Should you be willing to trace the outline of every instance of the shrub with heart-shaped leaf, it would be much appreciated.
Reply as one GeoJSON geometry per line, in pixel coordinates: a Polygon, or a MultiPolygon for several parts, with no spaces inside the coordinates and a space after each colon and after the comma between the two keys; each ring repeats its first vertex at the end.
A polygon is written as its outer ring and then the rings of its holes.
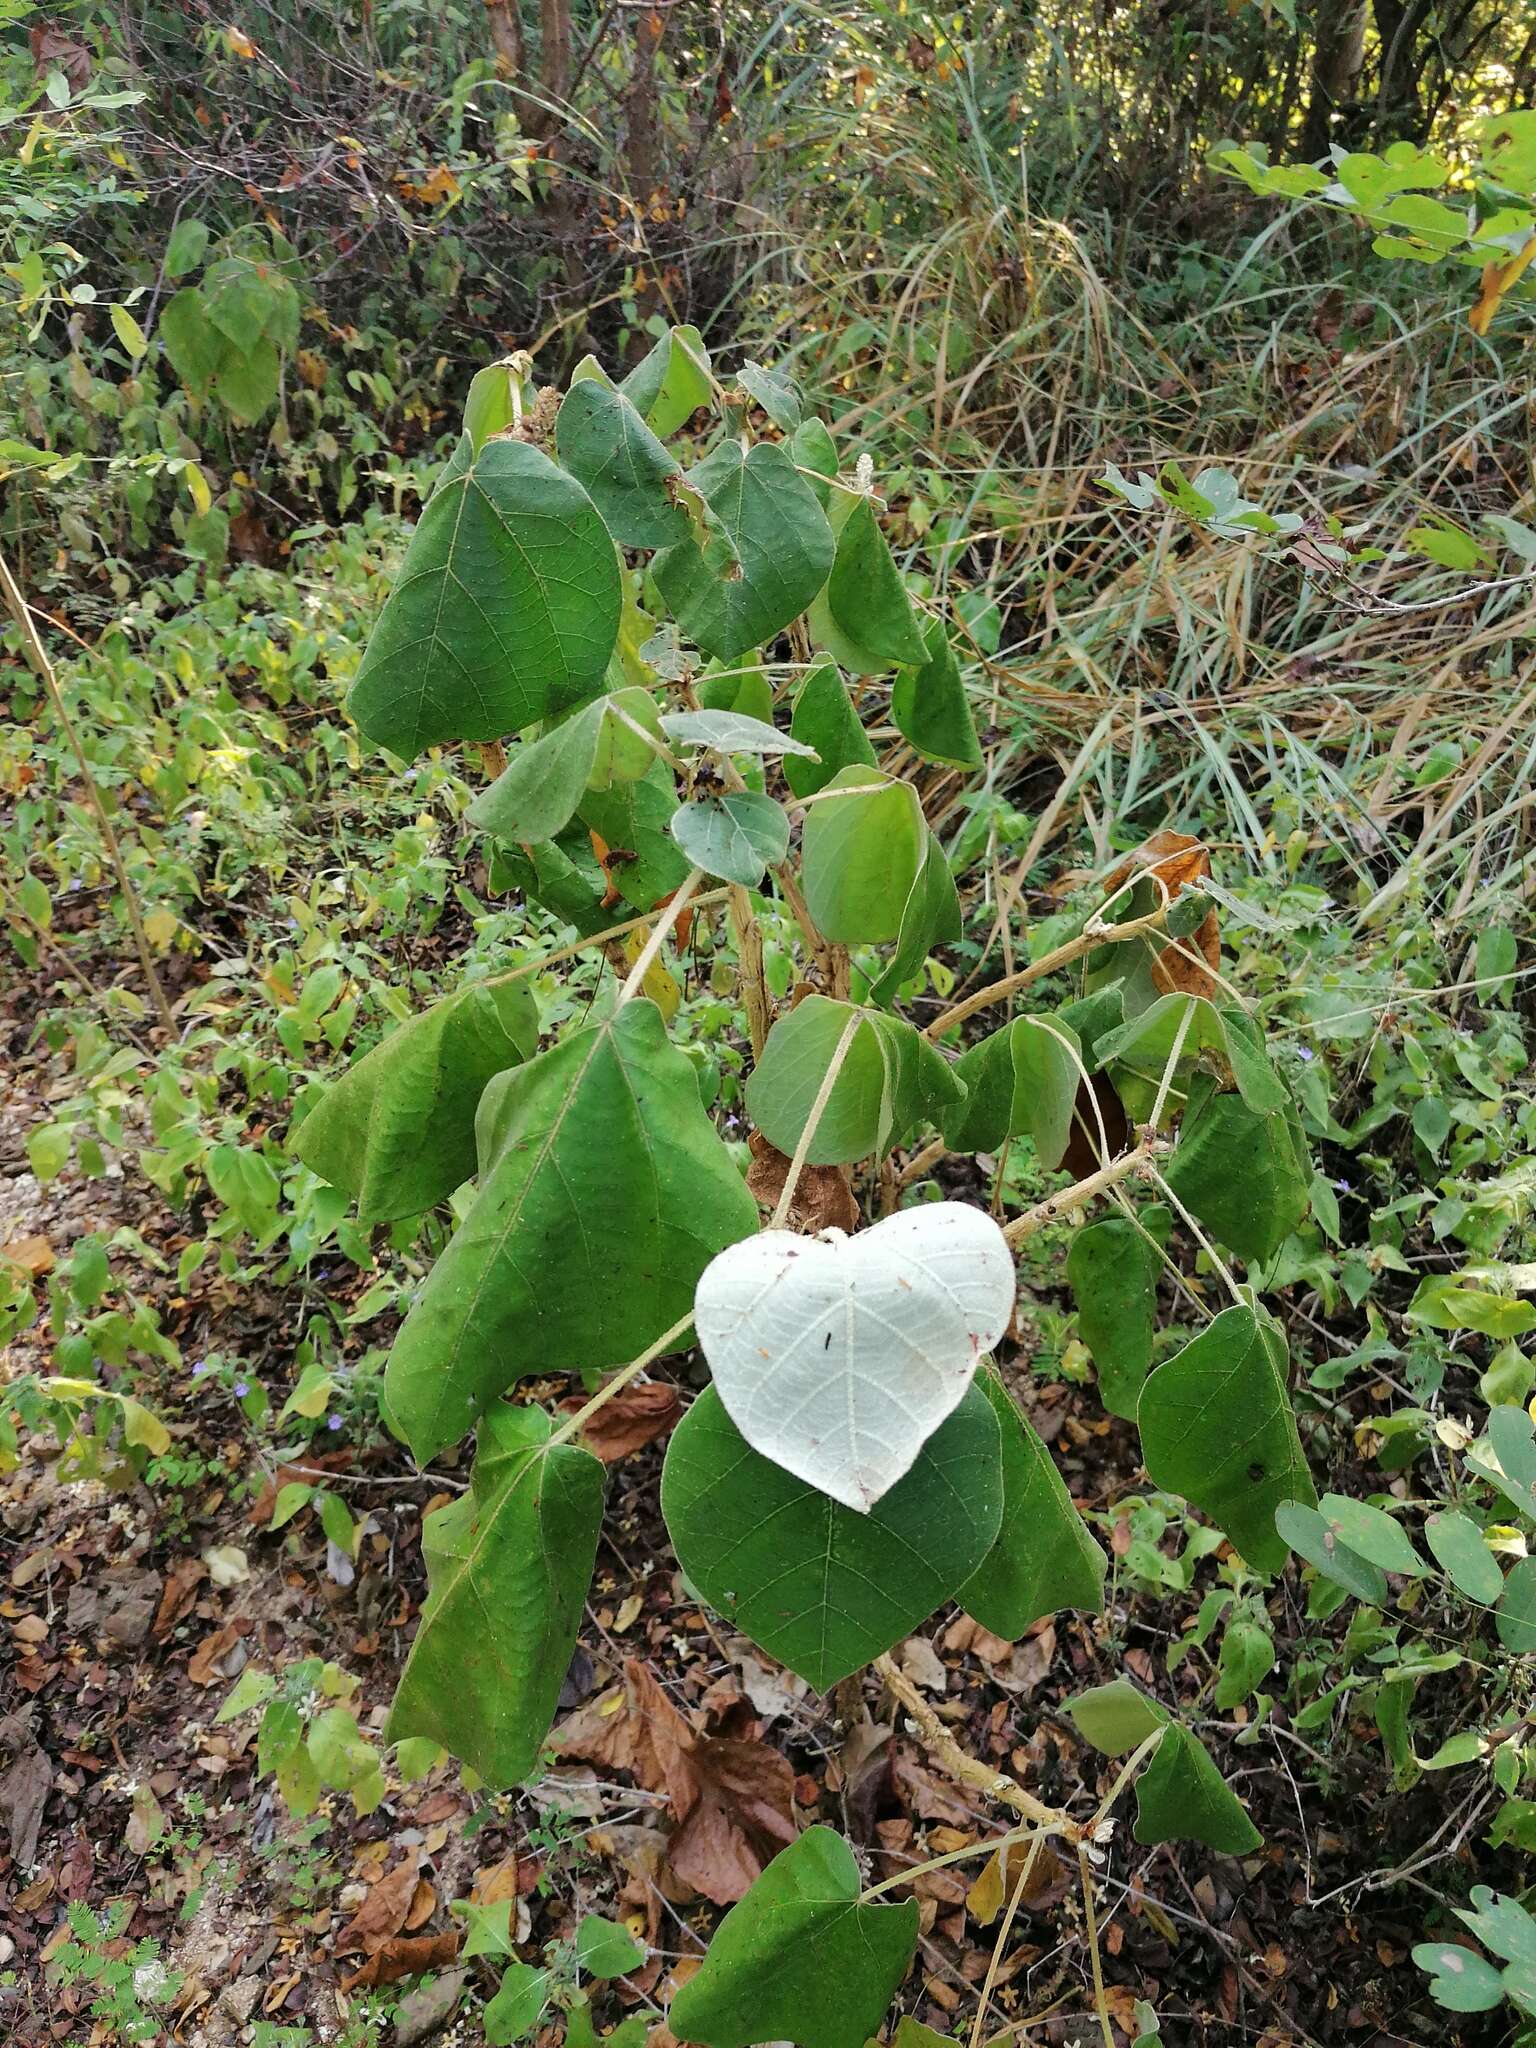
{"type": "MultiPolygon", "coordinates": [[[[1257,1575],[1346,1548],[1363,1598],[1403,1561],[1380,1530],[1318,1510],[1289,1401],[1286,1343],[1254,1292],[1306,1206],[1312,1174],[1291,1092],[1221,978],[1205,848],[1169,833],[1120,862],[1062,942],[989,983],[985,943],[951,1004],[965,865],[945,784],[983,766],[965,657],[927,577],[905,560],[867,462],[811,413],[784,371],[750,362],[722,377],[695,329],[673,328],[618,385],[588,358],[564,393],[531,394],[500,372],[475,380],[462,441],[429,499],[349,700],[363,738],[401,758],[456,741],[482,744],[493,777],[468,809],[493,878],[575,930],[550,967],[591,948],[601,974],[579,1001],[553,1000],[537,954],[410,1017],[320,1095],[294,1137],[299,1159],[381,1221],[439,1209],[441,1248],[395,1338],[384,1379],[385,1418],[423,1464],[476,1432],[467,1490],[426,1519],[429,1592],[392,1706],[390,1738],[445,1749],[495,1789],[536,1776],[588,1590],[604,1512],[598,1417],[644,1371],[672,1372],[689,1403],[667,1446],[659,1502],[688,1593],[821,1692],[875,1663],[937,1759],[986,1793],[1011,1782],[960,1751],[885,1654],[950,1601],[1010,1641],[1058,1610],[1101,1608],[1107,1562],[1029,1414],[1014,1337],[1017,1243],[1054,1220],[1076,1229],[1065,1269],[1107,1409],[1138,1426],[1148,1475],[1207,1515],[1257,1575]],[[743,1100],[682,1045],[685,934],[709,920],[711,1003],[734,948],[753,1178],[730,1143],[743,1100]],[[1199,1329],[1169,1340],[1170,1281],[1200,1260],[1199,1329]],[[1056,1193],[1010,1217],[1007,1163],[1024,1158],[1056,1193]],[[571,1375],[582,1397],[561,1420],[544,1405],[571,1375]]],[[[815,2048],[863,2048],[911,1964],[918,1908],[879,1902],[841,1839],[817,1826],[786,1847],[742,1896],[670,2010],[675,2035],[720,2048],[771,2038],[815,2048]]],[[[1138,1840],[1197,1839],[1236,1854],[1255,1839],[1241,1806],[1170,1704],[1114,1682],[1072,1704],[1081,1737],[1110,1755],[1140,1752],[1138,1840]]],[[[548,1975],[513,1961],[486,2023],[507,2040],[545,2012],[548,1975]]],[[[1464,1530],[1443,1516],[1425,1532],[1435,1556],[1485,1600],[1499,1591],[1464,1530]]],[[[1075,1815],[1007,1794],[1045,1833],[1083,1840],[1093,1799],[1075,1815]]],[[[996,907],[992,871],[972,933],[984,943],[996,907]]]]}

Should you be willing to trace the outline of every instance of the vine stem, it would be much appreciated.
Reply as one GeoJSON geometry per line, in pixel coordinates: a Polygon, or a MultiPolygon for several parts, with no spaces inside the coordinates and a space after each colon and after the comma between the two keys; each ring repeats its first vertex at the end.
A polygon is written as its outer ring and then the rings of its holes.
{"type": "Polygon", "coordinates": [[[685,908],[695,895],[704,876],[704,871],[696,866],[689,873],[666,906],[619,992],[616,1007],[621,1008],[641,991],[645,977],[658,956],[668,934],[685,908]]]}
{"type": "MultiPolygon", "coordinates": [[[[991,1955],[970,2037],[969,2048],[980,2048],[986,2016],[1011,1929],[1046,1837],[1043,1831],[1036,1831],[1019,1876],[1012,1891],[991,1955]]],[[[1000,1868],[1005,1878],[1007,1866],[1005,1853],[1000,1868]]]]}
{"type": "Polygon", "coordinates": [[[866,1903],[930,1871],[982,1856],[1004,1852],[1015,1843],[1040,1834],[1034,1826],[1022,1826],[1006,1832],[906,1867],[862,1891],[858,1903],[866,1903]]]}
{"type": "Polygon", "coordinates": [[[1078,1207],[1121,1182],[1150,1170],[1157,1142],[1151,1131],[1146,1131],[1133,1149],[1092,1174],[1036,1205],[1004,1227],[1004,1235],[1011,1247],[1031,1236],[1070,1209],[1078,1207]]]}
{"type": "Polygon", "coordinates": [[[665,1352],[688,1330],[693,1320],[692,1308],[636,1358],[618,1370],[582,1407],[554,1432],[543,1447],[547,1451],[570,1440],[603,1407],[620,1391],[665,1352]]]}
{"type": "Polygon", "coordinates": [[[932,1041],[976,1013],[1011,996],[1102,945],[1123,942],[1164,926],[1169,908],[1165,902],[1139,918],[1117,925],[1105,925],[1095,916],[1075,939],[1066,941],[1026,967],[953,1005],[925,1028],[924,1036],[932,1041]]]}
{"type": "Polygon", "coordinates": [[[1116,2048],[1113,2028],[1108,2010],[1094,1901],[1092,1877],[1086,1842],[1080,1841],[1077,1846],[1077,1857],[1084,1903],[1085,1925],[1089,1944],[1095,2009],[1103,2036],[1104,2048],[1116,2048]]]}
{"type": "Polygon", "coordinates": [[[167,1031],[174,1037],[178,1027],[159,977],[144,925],[136,892],[128,874],[119,843],[76,728],[66,708],[53,667],[39,635],[30,608],[2,550],[0,554],[0,584],[6,604],[21,632],[29,664],[43,683],[60,726],[66,734],[98,823],[103,844],[115,873],[143,972],[155,1007],[167,1031]]]}
{"type": "MultiPolygon", "coordinates": [[[[500,985],[532,975],[642,928],[649,929],[655,914],[652,910],[579,939],[510,970],[487,977],[480,986],[500,985]]],[[[695,910],[725,902],[732,891],[721,888],[695,896],[692,900],[695,910]]]]}
{"type": "Polygon", "coordinates": [[[1003,1805],[1007,1805],[1031,1826],[1075,1842],[1081,1837],[1082,1827],[1063,1811],[1045,1805],[1004,1773],[997,1772],[963,1750],[887,1652],[875,1660],[873,1668],[916,1723],[922,1741],[945,1765],[958,1782],[968,1785],[1003,1805]]]}
{"type": "Polygon", "coordinates": [[[824,1074],[801,1133],[778,1201],[768,1227],[771,1231],[780,1229],[788,1216],[798,1182],[806,1163],[810,1147],[855,1034],[863,1020],[863,1011],[855,1010],[847,1019],[824,1074]]]}

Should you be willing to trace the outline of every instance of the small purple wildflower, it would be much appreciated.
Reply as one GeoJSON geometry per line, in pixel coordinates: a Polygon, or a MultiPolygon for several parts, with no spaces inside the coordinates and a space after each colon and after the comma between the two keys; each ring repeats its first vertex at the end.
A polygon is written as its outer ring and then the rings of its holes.
{"type": "Polygon", "coordinates": [[[1305,1046],[1297,1046],[1295,1050],[1298,1058],[1305,1062],[1311,1062],[1315,1057],[1313,1050],[1305,1046]]]}
{"type": "Polygon", "coordinates": [[[204,1376],[209,1369],[206,1360],[201,1360],[193,1364],[190,1375],[195,1379],[204,1376]]]}
{"type": "Polygon", "coordinates": [[[232,1390],[235,1397],[242,1399],[248,1395],[250,1391],[249,1383],[242,1379],[235,1381],[232,1390]]]}
{"type": "Polygon", "coordinates": [[[341,1430],[343,1426],[343,1417],[338,1414],[333,1414],[328,1418],[327,1425],[328,1430],[334,1432],[341,1430]]]}
{"type": "Polygon", "coordinates": [[[1353,1184],[1345,1178],[1337,1178],[1330,1184],[1338,1193],[1353,1193],[1353,1184]]]}

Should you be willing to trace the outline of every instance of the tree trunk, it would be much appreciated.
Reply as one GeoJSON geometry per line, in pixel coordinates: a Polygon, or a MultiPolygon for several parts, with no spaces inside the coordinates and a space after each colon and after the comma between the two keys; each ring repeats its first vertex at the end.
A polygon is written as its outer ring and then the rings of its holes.
{"type": "Polygon", "coordinates": [[[1317,11],[1310,97],[1301,139],[1300,155],[1310,163],[1326,156],[1333,137],[1333,119],[1352,98],[1364,63],[1367,0],[1321,0],[1317,11]]]}
{"type": "Polygon", "coordinates": [[[498,73],[501,77],[514,80],[522,78],[525,66],[525,50],[520,10],[517,0],[484,0],[490,37],[495,52],[498,73]]]}
{"type": "MultiPolygon", "coordinates": [[[[565,101],[570,88],[572,68],[572,34],[570,0],[540,0],[541,44],[540,81],[544,96],[551,102],[559,104],[565,101]]],[[[552,129],[558,117],[552,113],[545,113],[544,120],[552,129]]]]}
{"type": "Polygon", "coordinates": [[[1421,60],[1419,44],[1430,9],[1429,0],[1374,0],[1374,17],[1381,54],[1376,123],[1380,143],[1401,139],[1423,141],[1426,127],[1420,93],[1421,60]]]}

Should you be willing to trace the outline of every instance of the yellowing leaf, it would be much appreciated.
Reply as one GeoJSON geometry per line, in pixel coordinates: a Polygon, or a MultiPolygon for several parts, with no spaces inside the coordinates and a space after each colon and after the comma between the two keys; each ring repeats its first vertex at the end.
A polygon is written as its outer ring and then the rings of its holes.
{"type": "Polygon", "coordinates": [[[153,1456],[163,1456],[171,1447],[170,1433],[162,1421],[138,1401],[127,1395],[121,1398],[125,1439],[130,1446],[146,1448],[153,1456]]]}
{"type": "Polygon", "coordinates": [[[1469,314],[1469,323],[1474,333],[1480,336],[1486,335],[1504,297],[1536,257],[1536,233],[1533,233],[1519,253],[1505,264],[1489,263],[1481,274],[1479,298],[1469,314]]]}
{"type": "Polygon", "coordinates": [[[117,338],[134,362],[142,359],[147,352],[148,341],[141,327],[124,306],[115,303],[109,308],[111,322],[117,338]]]}
{"type": "Polygon", "coordinates": [[[189,463],[182,475],[197,512],[204,515],[211,510],[213,501],[209,485],[197,463],[189,463]]]}
{"type": "Polygon", "coordinates": [[[179,928],[179,920],[171,911],[161,908],[149,912],[143,919],[145,932],[156,951],[163,952],[168,949],[179,928]]]}
{"type": "MultiPolygon", "coordinates": [[[[682,994],[680,986],[658,955],[643,977],[642,993],[656,1004],[666,1022],[670,1024],[679,1009],[682,994]]],[[[624,958],[632,967],[641,955],[648,934],[642,929],[628,935],[623,944],[624,958]]]]}

